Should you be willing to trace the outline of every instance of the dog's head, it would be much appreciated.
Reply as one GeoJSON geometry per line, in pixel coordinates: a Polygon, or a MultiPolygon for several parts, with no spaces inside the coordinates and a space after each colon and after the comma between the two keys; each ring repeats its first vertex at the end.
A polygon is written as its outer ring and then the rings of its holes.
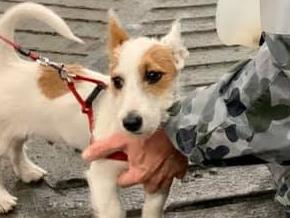
{"type": "Polygon", "coordinates": [[[109,18],[109,33],[108,46],[110,66],[111,84],[110,88],[116,100],[118,107],[118,121],[122,129],[134,134],[151,134],[159,127],[161,123],[166,121],[168,117],[168,109],[174,102],[174,97],[175,83],[178,73],[184,66],[184,61],[188,53],[181,40],[180,25],[178,21],[173,24],[169,33],[160,40],[146,37],[130,38],[128,34],[122,27],[115,15],[111,12],[109,18]]]}

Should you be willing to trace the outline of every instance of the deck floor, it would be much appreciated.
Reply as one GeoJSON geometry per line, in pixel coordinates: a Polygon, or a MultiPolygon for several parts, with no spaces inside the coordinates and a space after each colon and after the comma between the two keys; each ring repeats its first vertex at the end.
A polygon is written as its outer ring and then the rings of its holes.
{"type": "MultiPolygon", "coordinates": [[[[181,77],[181,90],[184,95],[197,87],[211,84],[218,80],[233,64],[254,54],[252,50],[236,46],[228,47],[222,45],[217,36],[214,23],[216,6],[216,0],[85,0],[33,0],[49,7],[62,16],[76,34],[85,41],[86,45],[78,45],[60,37],[49,28],[35,21],[24,23],[18,31],[16,37],[23,45],[57,61],[68,63],[81,63],[101,72],[107,72],[107,65],[105,48],[107,21],[107,9],[112,8],[116,9],[122,21],[132,35],[162,36],[168,31],[172,22],[177,18],[182,18],[184,40],[191,53],[181,77]]],[[[175,182],[168,200],[166,210],[166,218],[193,218],[197,217],[210,218],[277,218],[282,217],[282,209],[273,200],[275,189],[268,169],[263,165],[246,166],[204,169],[197,169],[192,166],[184,180],[175,182]]],[[[16,179],[7,160],[1,161],[1,168],[5,170],[5,182],[11,192],[19,197],[19,205],[15,211],[5,217],[10,218],[86,218],[91,217],[88,199],[88,191],[83,172],[87,167],[80,158],[80,151],[57,144],[52,144],[38,138],[31,138],[28,144],[30,157],[41,166],[48,170],[49,174],[41,184],[25,185],[16,179]]],[[[134,187],[122,191],[123,200],[130,217],[138,217],[143,200],[143,194],[140,187],[134,187]]],[[[0,10],[2,14],[6,9],[24,0],[0,0],[0,10]]]]}

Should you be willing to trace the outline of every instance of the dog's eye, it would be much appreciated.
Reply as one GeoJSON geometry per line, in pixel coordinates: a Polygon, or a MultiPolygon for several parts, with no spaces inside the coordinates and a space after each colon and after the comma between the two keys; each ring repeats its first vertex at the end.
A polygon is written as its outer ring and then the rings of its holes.
{"type": "Polygon", "coordinates": [[[150,71],[146,72],[144,77],[145,81],[146,81],[150,84],[154,84],[156,83],[162,78],[163,74],[162,72],[153,71],[150,71]]]}
{"type": "Polygon", "coordinates": [[[118,76],[114,77],[112,79],[113,84],[116,89],[122,89],[123,85],[124,85],[124,81],[122,77],[118,76]]]}

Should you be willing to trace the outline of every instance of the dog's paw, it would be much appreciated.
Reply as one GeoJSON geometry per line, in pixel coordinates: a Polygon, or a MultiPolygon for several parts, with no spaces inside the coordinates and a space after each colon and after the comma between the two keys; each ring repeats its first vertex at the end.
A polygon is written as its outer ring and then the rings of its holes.
{"type": "Polygon", "coordinates": [[[36,165],[32,163],[30,163],[25,166],[22,167],[20,175],[21,180],[26,183],[38,182],[38,181],[42,180],[47,173],[46,171],[36,165]]]}
{"type": "Polygon", "coordinates": [[[4,214],[9,212],[9,211],[13,210],[14,206],[15,207],[17,203],[17,198],[11,195],[5,190],[1,190],[0,193],[0,214],[4,214]]]}

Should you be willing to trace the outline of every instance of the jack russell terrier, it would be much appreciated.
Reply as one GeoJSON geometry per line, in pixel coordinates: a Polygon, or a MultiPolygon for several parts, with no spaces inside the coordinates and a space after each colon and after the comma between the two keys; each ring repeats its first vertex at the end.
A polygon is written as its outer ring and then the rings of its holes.
{"type": "MultiPolygon", "coordinates": [[[[110,66],[110,75],[108,76],[97,73],[77,65],[64,65],[67,71],[76,75],[83,75],[104,82],[107,86],[107,90],[101,93],[97,100],[92,102],[92,107],[95,113],[94,118],[96,125],[94,132],[94,137],[103,137],[120,129],[139,136],[151,134],[157,130],[169,117],[168,110],[176,100],[177,78],[179,71],[183,68],[185,59],[188,53],[182,42],[180,32],[180,24],[175,21],[170,32],[160,40],[146,37],[130,38],[114,14],[110,12],[109,21],[109,37],[108,42],[110,66]]],[[[25,154],[25,140],[32,135],[41,136],[51,141],[64,141],[68,144],[77,146],[83,149],[89,142],[90,134],[86,119],[80,112],[78,103],[63,80],[59,76],[54,68],[19,58],[15,50],[5,43],[0,42],[0,71],[1,75],[0,98],[1,105],[0,112],[0,156],[9,155],[16,175],[24,182],[28,183],[40,180],[47,172],[34,164],[25,154]]],[[[125,217],[125,212],[120,204],[116,182],[119,174],[128,167],[127,161],[104,159],[92,163],[87,173],[95,215],[101,218],[120,218],[125,217]]],[[[62,19],[46,7],[33,3],[22,3],[8,10],[0,19],[0,35],[13,40],[15,27],[22,20],[28,18],[34,18],[47,24],[56,30],[62,36],[80,43],[82,40],[76,37],[62,19]]],[[[158,192],[154,194],[146,193],[146,197],[143,212],[143,218],[158,218],[163,216],[162,210],[168,193],[158,192]]],[[[4,186],[0,184],[0,213],[5,213],[13,209],[16,204],[17,198],[8,193],[4,186]]],[[[89,95],[95,86],[89,83],[75,82],[76,90],[82,95],[89,95]]]]}

